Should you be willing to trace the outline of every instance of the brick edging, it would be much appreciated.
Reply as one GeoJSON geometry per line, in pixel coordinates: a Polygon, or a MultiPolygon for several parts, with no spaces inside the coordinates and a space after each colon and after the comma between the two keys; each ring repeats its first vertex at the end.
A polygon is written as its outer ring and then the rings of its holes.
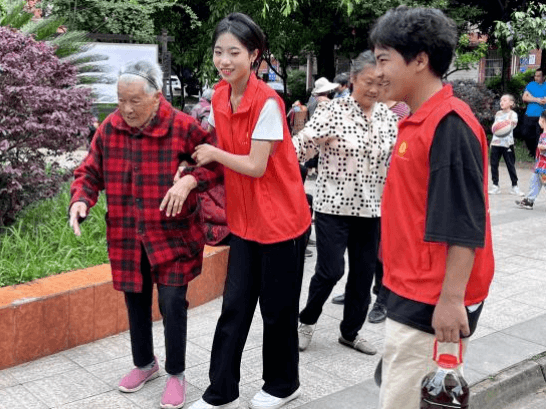
{"type": "MultiPolygon", "coordinates": [[[[123,293],[113,289],[109,264],[102,265],[55,275],[24,284],[0,288],[0,369],[10,367],[118,333],[128,329],[127,316],[123,293]]],[[[229,246],[214,247],[206,246],[201,275],[189,284],[187,297],[190,308],[203,304],[221,295],[223,291],[227,269],[229,246]]],[[[153,320],[161,319],[156,300],[153,302],[153,320]]],[[[158,294],[154,288],[154,301],[158,294]]]]}

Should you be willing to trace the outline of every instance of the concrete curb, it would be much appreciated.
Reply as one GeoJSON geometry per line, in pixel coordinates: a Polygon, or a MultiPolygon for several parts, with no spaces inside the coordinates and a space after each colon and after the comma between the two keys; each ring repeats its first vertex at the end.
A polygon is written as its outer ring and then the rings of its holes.
{"type": "Polygon", "coordinates": [[[471,386],[471,392],[470,407],[473,409],[497,409],[512,403],[525,396],[542,388],[546,387],[546,357],[544,353],[523,361],[471,386]]]}

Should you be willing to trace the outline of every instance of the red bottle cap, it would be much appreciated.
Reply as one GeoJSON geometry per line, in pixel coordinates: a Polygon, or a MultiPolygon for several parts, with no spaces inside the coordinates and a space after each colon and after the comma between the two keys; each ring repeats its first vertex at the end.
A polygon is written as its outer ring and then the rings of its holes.
{"type": "Polygon", "coordinates": [[[436,362],[439,366],[443,368],[450,369],[456,368],[460,363],[457,358],[456,356],[449,354],[440,354],[436,362]]]}

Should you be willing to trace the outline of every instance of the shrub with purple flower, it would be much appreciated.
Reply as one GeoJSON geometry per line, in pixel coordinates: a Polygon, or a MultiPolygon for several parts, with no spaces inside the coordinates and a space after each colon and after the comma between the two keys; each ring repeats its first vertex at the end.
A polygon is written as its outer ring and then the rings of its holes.
{"type": "Polygon", "coordinates": [[[73,65],[56,57],[53,48],[48,45],[9,27],[0,27],[0,226],[8,224],[13,221],[17,212],[33,201],[54,195],[64,177],[55,166],[47,167],[45,157],[73,151],[84,144],[89,131],[88,125],[92,124],[90,89],[75,87],[77,70],[73,65]]]}

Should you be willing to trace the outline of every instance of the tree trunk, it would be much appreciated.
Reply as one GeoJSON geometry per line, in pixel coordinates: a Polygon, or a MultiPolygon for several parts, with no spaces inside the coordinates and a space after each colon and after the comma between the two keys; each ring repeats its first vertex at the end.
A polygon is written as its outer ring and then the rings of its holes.
{"type": "Polygon", "coordinates": [[[502,63],[501,80],[502,88],[502,92],[505,93],[508,91],[508,82],[510,78],[511,61],[512,53],[511,54],[512,49],[506,42],[502,42],[501,45],[502,63]]]}
{"type": "Polygon", "coordinates": [[[540,50],[541,54],[541,63],[540,67],[543,73],[545,73],[546,71],[546,49],[542,49],[540,50]]]}
{"type": "Polygon", "coordinates": [[[317,57],[317,78],[325,77],[332,82],[335,75],[335,61],[334,44],[330,35],[322,40],[317,57]]]}

